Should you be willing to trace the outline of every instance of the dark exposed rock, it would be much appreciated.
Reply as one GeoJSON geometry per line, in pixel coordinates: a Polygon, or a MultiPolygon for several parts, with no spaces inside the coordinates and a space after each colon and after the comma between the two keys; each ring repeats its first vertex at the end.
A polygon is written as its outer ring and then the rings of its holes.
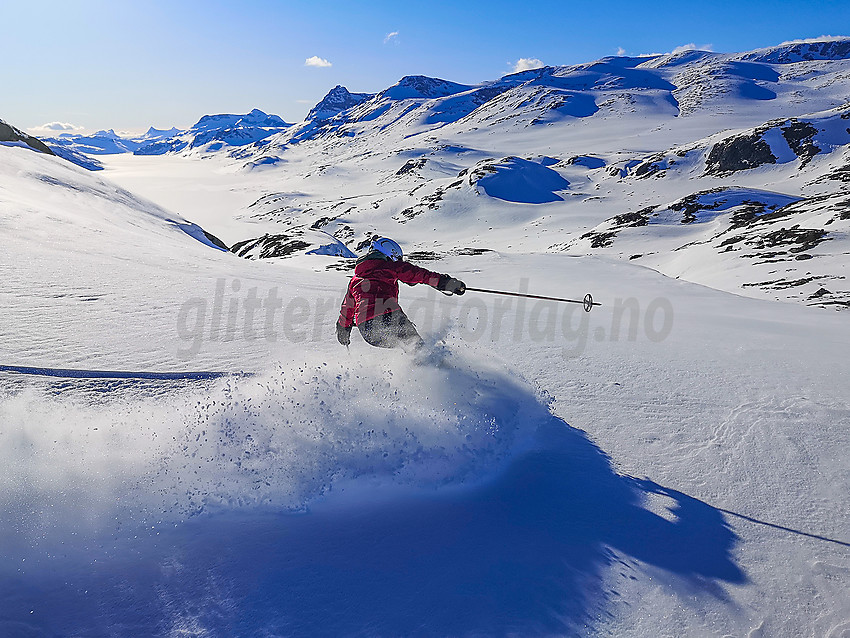
{"type": "Polygon", "coordinates": [[[770,248],[780,246],[790,246],[789,251],[793,253],[797,253],[810,250],[829,238],[827,231],[820,229],[807,229],[795,226],[789,229],[782,228],[776,231],[770,232],[760,237],[761,241],[756,244],[759,247],[765,247],[770,248]]]}
{"type": "Polygon", "coordinates": [[[839,181],[844,182],[850,182],[850,165],[846,165],[836,169],[827,175],[823,178],[815,181],[820,182],[827,180],[839,181]]]}
{"type": "Polygon", "coordinates": [[[309,227],[313,230],[318,230],[337,218],[334,217],[329,217],[325,216],[318,219],[309,227]]]}
{"type": "Polygon", "coordinates": [[[590,156],[584,156],[580,155],[578,156],[572,156],[563,162],[567,165],[575,165],[582,166],[589,169],[594,169],[606,167],[606,162],[601,158],[590,156]]]}
{"type": "Polygon", "coordinates": [[[761,224],[769,224],[781,218],[792,216],[795,212],[795,205],[793,203],[779,208],[772,212],[759,216],[757,221],[761,224]]]}
{"type": "Polygon", "coordinates": [[[454,255],[463,256],[476,256],[488,253],[489,252],[495,252],[491,249],[477,248],[470,248],[462,248],[450,251],[450,254],[454,255]]]}
{"type": "Polygon", "coordinates": [[[252,258],[249,254],[256,249],[260,251],[258,257],[262,259],[276,257],[284,257],[305,249],[310,247],[310,243],[295,239],[288,235],[282,234],[266,234],[259,238],[248,240],[236,243],[229,250],[240,257],[252,258]]]}
{"type": "Polygon", "coordinates": [[[221,240],[207,231],[203,229],[203,233],[208,240],[216,246],[224,250],[229,250],[228,246],[221,240]]]}
{"type": "Polygon", "coordinates": [[[764,216],[766,207],[764,203],[760,202],[754,202],[746,204],[738,209],[733,215],[731,221],[731,225],[732,229],[747,226],[756,220],[764,216]]]}
{"type": "Polygon", "coordinates": [[[812,282],[817,278],[815,277],[808,277],[795,280],[791,280],[781,279],[762,282],[750,283],[745,283],[741,285],[744,287],[758,287],[779,290],[802,286],[812,282]]]}
{"type": "Polygon", "coordinates": [[[762,132],[757,132],[733,137],[715,144],[710,151],[706,161],[706,174],[722,175],[738,171],[751,169],[766,164],[776,164],[777,158],[772,154],[769,144],[762,139],[762,132]]]}
{"type": "Polygon", "coordinates": [[[333,263],[326,266],[326,270],[331,270],[343,272],[348,272],[353,271],[356,266],[356,260],[352,259],[348,259],[342,261],[333,263]]]}
{"type": "Polygon", "coordinates": [[[696,221],[696,213],[702,210],[713,210],[718,208],[722,205],[722,201],[718,201],[713,204],[705,204],[700,201],[703,196],[707,194],[720,192],[724,190],[723,188],[718,188],[694,193],[669,206],[670,210],[682,213],[681,224],[688,224],[696,221]]]}
{"type": "Polygon", "coordinates": [[[370,246],[372,241],[371,237],[361,241],[357,244],[355,248],[355,252],[360,252],[364,250],[370,246]]]}
{"type": "Polygon", "coordinates": [[[427,158],[418,158],[409,160],[394,174],[397,176],[401,176],[413,172],[417,171],[423,168],[427,162],[427,158]]]}
{"type": "Polygon", "coordinates": [[[0,142],[21,142],[33,149],[40,152],[51,155],[56,155],[49,147],[40,140],[23,132],[16,128],[11,126],[2,120],[0,120],[0,142]]]}
{"type": "Polygon", "coordinates": [[[442,256],[432,251],[414,251],[406,254],[406,259],[412,262],[423,262],[434,261],[442,259],[442,256]]]}
{"type": "Polygon", "coordinates": [[[806,122],[802,122],[792,119],[788,125],[780,128],[782,135],[788,143],[790,147],[801,160],[801,168],[805,166],[810,160],[822,150],[813,143],[814,136],[818,133],[818,129],[806,122]]]}
{"type": "Polygon", "coordinates": [[[657,207],[653,206],[642,209],[639,211],[620,214],[610,219],[611,225],[609,229],[605,231],[590,231],[582,235],[579,239],[589,239],[591,243],[591,248],[605,248],[611,246],[619,231],[625,228],[646,226],[649,222],[649,216],[654,212],[657,207]]]}
{"type": "Polygon", "coordinates": [[[744,57],[748,59],[777,64],[795,63],[805,60],[838,60],[850,57],[850,40],[840,39],[798,43],[776,47],[765,52],[753,52],[744,57]]]}
{"type": "Polygon", "coordinates": [[[437,210],[447,190],[457,188],[462,185],[463,181],[458,181],[444,187],[439,187],[431,194],[424,196],[418,204],[404,209],[397,214],[393,218],[402,223],[404,223],[429,210],[437,210]]]}
{"type": "Polygon", "coordinates": [[[633,171],[633,175],[637,178],[645,178],[657,174],[665,169],[660,163],[664,158],[664,154],[656,154],[640,163],[633,171]]]}
{"type": "Polygon", "coordinates": [[[618,215],[613,218],[614,223],[619,227],[638,227],[648,225],[649,216],[655,209],[655,207],[649,207],[636,212],[631,212],[618,215]]]}
{"type": "Polygon", "coordinates": [[[339,113],[355,106],[373,97],[373,94],[357,93],[351,93],[343,86],[337,84],[308,114],[306,120],[311,121],[320,121],[325,120],[339,113]]]}
{"type": "Polygon", "coordinates": [[[617,234],[617,232],[590,232],[581,236],[581,239],[585,239],[589,238],[591,243],[591,248],[604,248],[613,245],[613,241],[617,234]]]}

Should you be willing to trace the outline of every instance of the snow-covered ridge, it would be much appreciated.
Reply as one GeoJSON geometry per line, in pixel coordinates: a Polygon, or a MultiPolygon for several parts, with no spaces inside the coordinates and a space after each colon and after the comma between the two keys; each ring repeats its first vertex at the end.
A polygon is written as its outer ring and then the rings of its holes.
{"type": "Polygon", "coordinates": [[[198,242],[208,249],[227,250],[223,242],[188,220],[57,157],[33,154],[30,149],[6,148],[0,145],[0,171],[5,189],[0,195],[0,202],[3,206],[2,222],[14,231],[15,242],[36,242],[46,238],[50,242],[66,243],[69,251],[107,251],[130,256],[137,250],[139,259],[151,243],[191,246],[198,242]]]}
{"type": "Polygon", "coordinates": [[[829,61],[833,66],[815,69],[808,76],[800,69],[789,75],[785,64],[755,55],[689,51],[650,58],[610,57],[587,64],[547,67],[510,75],[472,87],[425,76],[408,76],[376,95],[359,94],[356,101],[347,101],[339,86],[304,121],[271,141],[271,154],[275,147],[319,138],[363,135],[399,138],[392,133],[421,134],[447,126],[460,133],[481,126],[495,127],[513,124],[552,124],[584,117],[623,117],[636,112],[661,120],[677,117],[706,116],[727,108],[741,111],[758,107],[769,117],[787,114],[789,104],[799,102],[801,92],[806,92],[811,111],[829,109],[848,100],[839,80],[850,64],[839,41],[815,44],[823,54],[815,62],[829,61]]]}
{"type": "Polygon", "coordinates": [[[341,112],[349,109],[374,96],[372,94],[364,93],[351,93],[343,86],[337,85],[315,106],[311,110],[306,117],[306,121],[326,120],[341,112]]]}
{"type": "Polygon", "coordinates": [[[761,62],[783,64],[790,64],[804,61],[827,60],[841,60],[850,58],[850,38],[813,39],[797,42],[791,42],[741,55],[742,59],[752,60],[761,62]]]}

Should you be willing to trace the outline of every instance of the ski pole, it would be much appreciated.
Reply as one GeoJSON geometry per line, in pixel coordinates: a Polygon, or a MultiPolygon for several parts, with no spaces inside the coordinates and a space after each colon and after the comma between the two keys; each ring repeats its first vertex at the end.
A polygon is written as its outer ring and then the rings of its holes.
{"type": "Polygon", "coordinates": [[[602,304],[594,301],[590,293],[586,294],[583,300],[576,300],[536,295],[502,291],[483,289],[466,286],[465,291],[479,292],[493,294],[544,300],[562,302],[583,304],[585,312],[590,312],[593,306],[601,306],[602,304]]]}

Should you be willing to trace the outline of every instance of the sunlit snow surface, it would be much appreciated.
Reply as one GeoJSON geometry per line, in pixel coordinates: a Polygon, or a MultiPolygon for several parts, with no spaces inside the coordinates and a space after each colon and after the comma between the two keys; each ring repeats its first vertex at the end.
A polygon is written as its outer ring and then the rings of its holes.
{"type": "MultiPolygon", "coordinates": [[[[827,111],[817,144],[830,151],[801,167],[774,132],[766,140],[781,162],[726,176],[703,175],[708,138],[724,127],[746,132],[772,118],[801,115],[791,83],[818,83],[817,73],[782,85],[746,60],[719,60],[716,74],[676,92],[677,108],[661,82],[636,93],[634,102],[617,97],[657,66],[678,81],[717,54],[688,52],[647,61],[627,59],[554,72],[565,100],[534,125],[520,104],[547,107],[531,72],[511,81],[533,83],[464,120],[478,97],[433,97],[465,88],[445,83],[425,106],[359,104],[358,135],[289,146],[283,137],[255,156],[101,156],[106,169],[95,175],[23,148],[0,146],[0,365],[147,372],[227,371],[225,378],[197,381],[60,379],[0,372],[0,636],[752,636],[844,636],[850,629],[850,470],[850,368],[846,311],[807,307],[808,295],[743,287],[765,279],[825,277],[836,295],[846,286],[846,224],[837,197],[799,211],[796,221],[832,233],[806,260],[757,265],[723,247],[747,212],[757,221],[797,197],[840,196],[840,182],[823,180],[847,158],[842,113],[827,111]],[[423,286],[402,289],[400,301],[439,356],[420,366],[401,353],[372,350],[355,334],[349,352],[335,342],[333,326],[349,274],[325,254],[250,261],[212,247],[200,227],[231,243],[314,222],[329,214],[351,248],[363,232],[379,229],[427,259],[423,265],[481,287],[576,298],[590,291],[602,305],[586,315],[578,304],[551,305],[472,294],[449,299],[423,286]],[[591,105],[579,97],[580,83],[595,83],[614,100],[591,105]],[[609,248],[588,249],[583,234],[618,231],[609,248]],[[634,177],[637,166],[658,150],[660,176],[634,177]],[[623,225],[616,216],[648,209],[645,226],[623,225]],[[700,207],[678,206],[695,194],[700,207]]],[[[806,103],[809,112],[830,109],[843,92],[834,72],[806,103]]]]}

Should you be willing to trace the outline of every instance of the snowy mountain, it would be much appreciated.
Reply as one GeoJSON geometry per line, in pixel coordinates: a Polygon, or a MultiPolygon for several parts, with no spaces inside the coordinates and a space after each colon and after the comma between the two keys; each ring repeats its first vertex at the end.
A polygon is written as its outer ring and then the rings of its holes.
{"type": "MultiPolygon", "coordinates": [[[[604,119],[640,113],[664,120],[681,116],[707,115],[715,119],[731,108],[740,116],[759,116],[764,120],[782,116],[790,104],[808,103],[809,111],[825,110],[843,103],[846,96],[841,81],[850,55],[841,42],[814,45],[823,55],[806,67],[816,72],[804,73],[799,63],[790,63],[802,45],[772,48],[760,54],[724,54],[696,51],[642,58],[614,57],[572,67],[546,67],[511,75],[474,87],[418,76],[404,77],[399,83],[341,112],[332,126],[313,128],[310,116],[304,124],[292,128],[280,141],[305,139],[302,129],[311,128],[310,138],[358,134],[384,134],[404,127],[421,134],[429,128],[449,128],[457,134],[478,125],[504,125],[508,122],[539,125],[592,116],[604,119]],[[821,62],[833,63],[823,70],[821,62]]],[[[707,126],[705,134],[718,132],[707,126]]]]}
{"type": "Polygon", "coordinates": [[[204,116],[188,130],[165,138],[141,145],[133,152],[138,155],[156,155],[194,151],[212,152],[257,142],[282,131],[291,126],[275,115],[269,115],[258,109],[254,109],[249,113],[244,115],[224,114],[204,116]]]}
{"type": "Polygon", "coordinates": [[[101,163],[89,156],[129,153],[141,155],[157,155],[168,153],[188,152],[202,149],[207,152],[228,149],[259,141],[284,130],[290,126],[279,117],[256,109],[245,115],[225,114],[203,116],[195,125],[186,131],[175,128],[160,130],[152,127],[142,136],[121,136],[111,129],[100,131],[90,135],[64,134],[44,140],[57,154],[89,170],[100,170],[101,163]]]}
{"type": "Polygon", "coordinates": [[[465,219],[469,231],[453,230],[453,240],[471,248],[504,249],[527,237],[529,225],[547,234],[544,250],[607,254],[724,290],[833,308],[846,308],[850,299],[846,268],[846,219],[839,214],[811,215],[825,199],[840,206],[850,149],[850,94],[843,79],[850,71],[848,39],[828,42],[794,43],[742,55],[693,51],[643,58],[610,58],[571,67],[543,67],[473,87],[414,75],[377,94],[346,102],[347,91],[338,86],[312,113],[323,113],[233,155],[244,171],[265,168],[282,180],[279,192],[265,193],[241,211],[246,218],[276,222],[281,230],[252,238],[234,237],[232,243],[254,248],[244,256],[277,257],[301,254],[316,248],[303,234],[321,228],[356,252],[373,232],[408,235],[420,250],[434,251],[419,236],[458,217],[465,219]],[[482,224],[505,235],[502,240],[478,232],[482,224]],[[711,193],[730,194],[729,204],[717,204],[711,193]],[[334,197],[340,183],[345,184],[345,200],[334,197]],[[662,211],[691,210],[685,217],[662,211]]]}
{"type": "Polygon", "coordinates": [[[143,158],[131,153],[97,155],[104,168],[97,175],[36,149],[12,126],[0,146],[0,265],[0,636],[618,636],[843,636],[850,626],[848,547],[850,416],[847,308],[850,149],[845,38],[733,54],[693,51],[648,58],[610,58],[582,65],[536,69],[474,86],[412,76],[374,95],[335,94],[310,120],[285,128],[261,114],[204,118],[179,140],[183,149],[143,158]],[[349,350],[337,344],[334,327],[355,254],[362,254],[374,232],[398,239],[410,260],[475,287],[575,299],[590,291],[600,307],[476,293],[447,297],[426,286],[402,287],[399,299],[441,365],[417,364],[400,351],[372,349],[354,332],[349,350]],[[250,127],[276,131],[259,141],[232,147],[214,135],[250,127]]]}
{"type": "Polygon", "coordinates": [[[143,146],[172,137],[182,132],[175,128],[168,130],[158,130],[151,127],[143,136],[123,136],[118,134],[112,129],[99,131],[90,135],[85,135],[65,133],[55,137],[44,137],[44,142],[57,155],[87,170],[103,170],[103,165],[95,156],[124,153],[132,153],[143,146]]]}
{"type": "Polygon", "coordinates": [[[847,59],[850,55],[850,39],[844,38],[835,40],[819,40],[787,43],[782,45],[761,49],[741,55],[742,59],[752,60],[760,62],[785,64],[806,61],[847,59]]]}
{"type": "Polygon", "coordinates": [[[45,138],[45,142],[52,147],[67,151],[89,155],[99,155],[123,153],[131,153],[148,144],[173,137],[184,132],[174,128],[167,130],[158,130],[151,127],[143,136],[123,136],[118,134],[112,129],[99,131],[90,135],[83,135],[66,133],[56,137],[45,138]]]}
{"type": "Polygon", "coordinates": [[[306,118],[307,121],[325,120],[343,111],[345,111],[362,102],[373,97],[371,94],[361,93],[351,93],[343,86],[337,85],[309,112],[306,118]]]}

